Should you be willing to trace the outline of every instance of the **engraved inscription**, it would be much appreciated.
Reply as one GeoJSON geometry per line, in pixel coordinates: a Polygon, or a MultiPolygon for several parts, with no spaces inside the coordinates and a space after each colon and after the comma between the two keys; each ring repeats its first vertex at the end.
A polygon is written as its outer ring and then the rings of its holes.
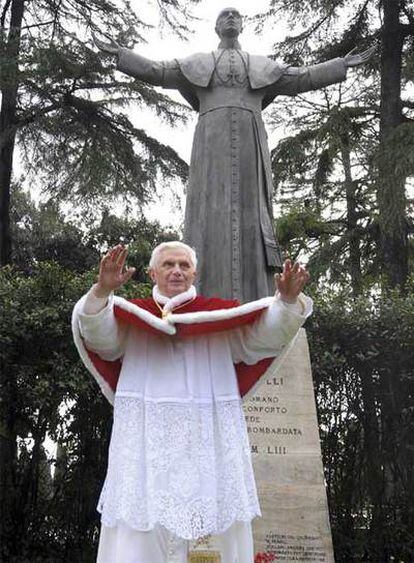
{"type": "Polygon", "coordinates": [[[279,534],[270,531],[265,535],[266,549],[275,553],[278,561],[318,562],[321,563],[328,562],[327,553],[324,547],[321,543],[320,538],[316,536],[304,535],[279,534]]]}
{"type": "Polygon", "coordinates": [[[321,563],[334,563],[328,516],[313,389],[306,337],[303,331],[287,355],[282,365],[275,369],[271,366],[254,392],[244,403],[244,413],[263,518],[256,518],[253,524],[255,554],[275,554],[275,561],[321,563]]]}
{"type": "Polygon", "coordinates": [[[251,451],[253,454],[274,455],[287,455],[289,448],[289,444],[284,440],[287,438],[293,439],[302,437],[304,431],[298,426],[292,426],[288,424],[280,424],[284,422],[283,415],[289,415],[289,408],[284,392],[287,389],[279,389],[285,385],[283,377],[271,377],[266,379],[266,386],[274,386],[279,387],[278,394],[267,393],[254,395],[244,404],[244,408],[247,430],[251,444],[251,451]],[[260,444],[255,443],[256,437],[260,437],[260,444]],[[277,437],[277,442],[272,441],[277,437]]]}

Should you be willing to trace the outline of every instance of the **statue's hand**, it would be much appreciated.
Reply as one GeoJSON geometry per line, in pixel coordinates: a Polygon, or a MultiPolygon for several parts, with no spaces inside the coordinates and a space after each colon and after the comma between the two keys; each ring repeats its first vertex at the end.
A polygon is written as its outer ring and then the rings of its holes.
{"type": "Polygon", "coordinates": [[[292,265],[291,259],[286,259],[283,265],[283,270],[281,274],[275,274],[275,286],[280,295],[280,299],[288,303],[295,303],[298,297],[305,285],[309,280],[310,276],[307,270],[297,262],[292,265]]]}
{"type": "Polygon", "coordinates": [[[356,47],[349,52],[344,58],[346,66],[349,67],[360,66],[358,65],[365,64],[372,56],[378,47],[376,43],[364,51],[357,53],[358,47],[356,47]]]}
{"type": "Polygon", "coordinates": [[[108,37],[109,41],[110,42],[104,42],[98,39],[95,34],[92,34],[93,40],[96,45],[100,50],[113,55],[117,55],[120,48],[120,46],[117,42],[112,39],[108,37]]]}

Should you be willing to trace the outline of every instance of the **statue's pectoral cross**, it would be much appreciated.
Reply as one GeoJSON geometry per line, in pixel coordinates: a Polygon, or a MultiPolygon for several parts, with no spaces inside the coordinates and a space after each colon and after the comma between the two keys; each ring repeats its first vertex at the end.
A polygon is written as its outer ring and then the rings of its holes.
{"type": "Polygon", "coordinates": [[[235,85],[236,83],[240,83],[240,80],[238,80],[240,77],[240,73],[232,66],[231,66],[228,74],[228,78],[231,85],[235,85]]]}

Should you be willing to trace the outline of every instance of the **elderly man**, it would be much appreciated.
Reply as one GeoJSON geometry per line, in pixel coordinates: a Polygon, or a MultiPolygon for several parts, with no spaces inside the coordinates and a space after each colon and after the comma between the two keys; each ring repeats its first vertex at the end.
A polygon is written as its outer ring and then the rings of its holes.
{"type": "Polygon", "coordinates": [[[272,293],[272,268],[282,266],[281,255],[273,230],[272,207],[273,186],[270,156],[261,112],[279,95],[291,96],[345,80],[348,68],[362,64],[368,60],[374,47],[359,54],[354,53],[319,64],[306,67],[296,67],[276,62],[267,57],[250,54],[241,48],[238,37],[242,31],[242,17],[236,8],[225,8],[219,13],[215,28],[221,42],[214,52],[197,53],[183,59],[158,62],[150,60],[120,46],[114,40],[109,43],[95,40],[101,50],[116,56],[119,70],[147,83],[177,89],[199,115],[193,143],[186,205],[185,240],[196,249],[200,257],[198,286],[201,292],[208,294],[214,292],[223,297],[235,297],[242,301],[250,301],[272,293]],[[216,253],[217,240],[220,240],[220,255],[216,253]]]}
{"type": "Polygon", "coordinates": [[[133,275],[134,268],[125,268],[127,249],[118,244],[101,259],[98,281],[74,308],[73,323],[75,340],[84,363],[96,378],[107,398],[114,403],[114,419],[109,454],[108,469],[98,508],[103,518],[98,554],[99,563],[186,563],[190,549],[197,549],[197,541],[204,549],[206,561],[228,563],[253,563],[251,520],[260,513],[250,456],[250,451],[240,397],[251,389],[272,361],[279,361],[302,324],[311,311],[311,300],[300,293],[309,276],[302,266],[285,261],[282,274],[276,276],[276,295],[239,306],[236,301],[197,296],[195,286],[197,261],[193,249],[180,242],[168,242],[155,247],[151,258],[149,273],[154,284],[152,298],[127,301],[112,294],[133,275]]]}

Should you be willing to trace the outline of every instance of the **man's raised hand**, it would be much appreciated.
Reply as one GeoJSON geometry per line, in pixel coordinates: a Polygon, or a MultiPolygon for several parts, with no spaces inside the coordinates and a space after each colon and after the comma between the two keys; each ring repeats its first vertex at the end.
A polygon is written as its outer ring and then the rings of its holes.
{"type": "Polygon", "coordinates": [[[297,262],[292,265],[291,259],[286,259],[283,265],[283,270],[281,274],[275,274],[275,283],[276,289],[279,293],[281,300],[290,303],[295,303],[298,297],[305,285],[309,280],[310,276],[306,269],[297,262]]]}
{"type": "Polygon", "coordinates": [[[125,264],[128,252],[127,248],[120,244],[119,244],[108,251],[103,257],[100,262],[98,281],[93,290],[96,297],[108,297],[111,292],[119,288],[131,278],[135,271],[135,268],[131,267],[125,269],[125,264]]]}

